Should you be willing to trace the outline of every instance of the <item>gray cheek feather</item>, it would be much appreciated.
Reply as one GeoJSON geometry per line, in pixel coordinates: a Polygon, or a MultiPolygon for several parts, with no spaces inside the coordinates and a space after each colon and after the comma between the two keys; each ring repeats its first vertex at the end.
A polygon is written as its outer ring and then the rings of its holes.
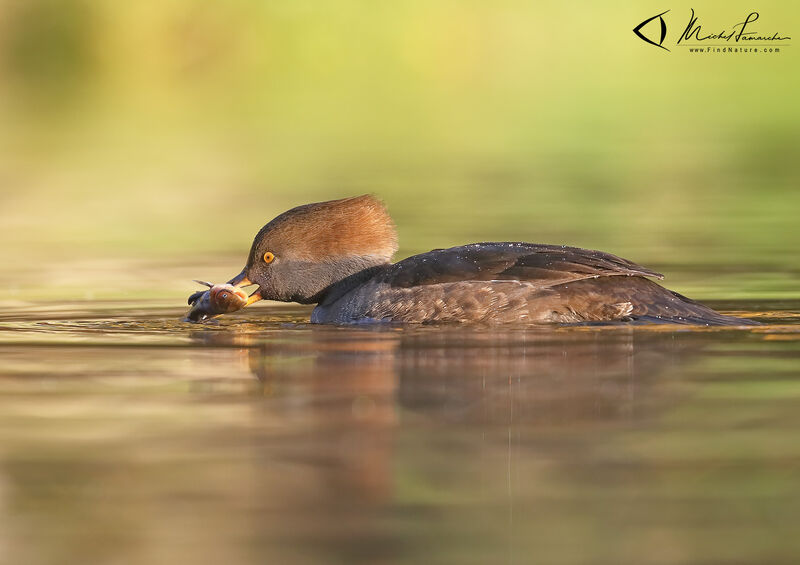
{"type": "Polygon", "coordinates": [[[385,258],[373,256],[351,256],[325,262],[317,262],[287,259],[276,263],[269,274],[270,290],[277,300],[305,303],[313,303],[318,301],[323,293],[333,285],[345,278],[375,266],[385,264],[385,258]]]}

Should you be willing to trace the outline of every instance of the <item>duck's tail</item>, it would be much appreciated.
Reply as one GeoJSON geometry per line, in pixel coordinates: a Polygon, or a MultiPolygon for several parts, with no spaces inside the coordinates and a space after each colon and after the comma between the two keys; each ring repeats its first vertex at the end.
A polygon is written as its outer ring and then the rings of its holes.
{"type": "Polygon", "coordinates": [[[654,308],[648,308],[650,311],[640,316],[633,315],[634,320],[649,323],[661,323],[710,326],[757,326],[762,324],[753,320],[722,314],[705,305],[693,300],[678,293],[657,285],[671,295],[666,301],[659,304],[654,308]]]}
{"type": "Polygon", "coordinates": [[[619,308],[619,319],[635,323],[696,325],[707,326],[757,326],[761,323],[751,320],[722,314],[700,303],[668,289],[651,280],[637,276],[628,277],[607,277],[570,284],[573,288],[581,284],[596,297],[601,297],[619,308]]]}

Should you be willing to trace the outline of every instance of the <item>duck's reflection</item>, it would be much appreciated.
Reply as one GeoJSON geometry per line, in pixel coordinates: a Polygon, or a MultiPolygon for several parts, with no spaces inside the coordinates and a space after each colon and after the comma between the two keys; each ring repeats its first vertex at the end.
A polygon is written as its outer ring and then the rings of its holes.
{"type": "Polygon", "coordinates": [[[669,331],[645,331],[628,328],[566,328],[562,330],[509,330],[437,328],[365,330],[301,327],[295,332],[282,332],[279,338],[257,333],[199,332],[194,338],[208,344],[241,347],[246,353],[250,368],[268,396],[288,410],[297,409],[308,415],[348,417],[369,423],[394,424],[400,411],[407,415],[416,414],[467,424],[547,423],[569,425],[580,422],[631,418],[664,399],[647,393],[653,386],[666,385],[659,376],[685,362],[703,344],[669,331]]]}
{"type": "MultiPolygon", "coordinates": [[[[398,441],[418,449],[421,444],[473,438],[479,432],[491,446],[493,437],[506,438],[511,428],[524,436],[557,428],[590,429],[610,423],[625,423],[650,416],[678,393],[663,375],[686,361],[698,347],[696,342],[681,340],[679,334],[620,328],[587,328],[506,330],[443,328],[361,330],[304,326],[272,336],[259,333],[200,332],[197,337],[212,345],[241,346],[267,400],[257,407],[286,422],[294,437],[272,444],[267,458],[278,457],[316,469],[332,496],[330,502],[378,502],[390,499],[397,479],[392,464],[398,460],[398,441]]],[[[497,449],[510,447],[498,441],[497,449]]]]}

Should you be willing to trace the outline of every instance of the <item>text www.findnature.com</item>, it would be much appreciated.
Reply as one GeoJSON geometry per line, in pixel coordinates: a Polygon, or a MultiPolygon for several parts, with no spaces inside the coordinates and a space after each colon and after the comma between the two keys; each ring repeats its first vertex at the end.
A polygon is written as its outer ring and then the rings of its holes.
{"type": "Polygon", "coordinates": [[[690,53],[779,53],[782,49],[779,47],[689,47],[688,49],[690,53]]]}

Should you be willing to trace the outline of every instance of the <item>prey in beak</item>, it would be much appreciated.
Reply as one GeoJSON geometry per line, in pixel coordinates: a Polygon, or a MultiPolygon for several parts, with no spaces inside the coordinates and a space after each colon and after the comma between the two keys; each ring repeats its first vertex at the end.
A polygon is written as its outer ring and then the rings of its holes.
{"type": "Polygon", "coordinates": [[[244,271],[227,283],[215,285],[204,281],[194,281],[199,284],[207,286],[208,290],[196,292],[189,297],[188,302],[192,307],[183,320],[190,322],[202,322],[223,314],[237,311],[257,301],[262,298],[258,290],[249,295],[240,287],[252,285],[245,275],[244,271]]]}

